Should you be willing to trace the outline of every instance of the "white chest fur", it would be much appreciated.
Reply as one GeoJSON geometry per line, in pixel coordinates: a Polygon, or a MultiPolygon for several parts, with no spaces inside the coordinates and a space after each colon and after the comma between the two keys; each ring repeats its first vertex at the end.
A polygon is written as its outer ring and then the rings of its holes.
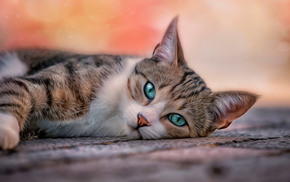
{"type": "Polygon", "coordinates": [[[44,129],[50,136],[59,137],[67,137],[90,136],[123,136],[130,132],[130,128],[122,118],[121,108],[121,103],[126,95],[127,80],[135,66],[141,58],[128,58],[125,63],[125,67],[121,73],[112,76],[105,81],[103,86],[101,90],[98,94],[96,99],[90,104],[90,109],[89,113],[85,116],[81,118],[74,120],[57,122],[55,121],[42,120],[37,122],[39,127],[44,129]]]}

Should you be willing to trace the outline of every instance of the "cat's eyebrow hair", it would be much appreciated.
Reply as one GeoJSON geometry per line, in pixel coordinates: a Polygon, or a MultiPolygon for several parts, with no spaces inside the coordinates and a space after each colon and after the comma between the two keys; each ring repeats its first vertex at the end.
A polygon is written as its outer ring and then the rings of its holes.
{"type": "Polygon", "coordinates": [[[169,85],[167,84],[162,83],[159,87],[159,89],[161,89],[169,85]]]}
{"type": "Polygon", "coordinates": [[[135,68],[135,74],[140,75],[141,75],[147,79],[148,81],[148,79],[145,74],[137,70],[136,66],[135,68]]]}
{"type": "Polygon", "coordinates": [[[187,108],[185,106],[189,103],[184,103],[179,107],[178,108],[179,112],[181,110],[183,110],[187,108]]]}

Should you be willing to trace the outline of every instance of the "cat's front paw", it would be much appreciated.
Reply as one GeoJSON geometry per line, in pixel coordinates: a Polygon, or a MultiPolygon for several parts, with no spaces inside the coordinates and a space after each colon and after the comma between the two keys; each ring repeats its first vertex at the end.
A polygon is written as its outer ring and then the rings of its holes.
{"type": "Polygon", "coordinates": [[[18,145],[18,144],[20,140],[19,131],[19,127],[17,119],[13,116],[14,115],[8,114],[0,113],[0,148],[2,148],[4,150],[12,149],[13,148],[18,145]]]}

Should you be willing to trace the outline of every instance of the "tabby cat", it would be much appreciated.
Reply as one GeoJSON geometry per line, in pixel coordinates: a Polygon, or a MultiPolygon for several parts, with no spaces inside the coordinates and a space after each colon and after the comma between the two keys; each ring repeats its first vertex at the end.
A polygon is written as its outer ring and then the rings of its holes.
{"type": "Polygon", "coordinates": [[[13,149],[19,142],[22,134],[33,132],[39,137],[69,137],[92,136],[126,136],[132,139],[150,139],[196,137],[207,136],[215,130],[228,127],[232,121],[244,114],[255,103],[257,95],[243,91],[212,92],[207,86],[201,77],[188,67],[184,57],[177,30],[177,17],[170,24],[162,40],[156,47],[151,58],[142,58],[129,56],[107,55],[84,55],[66,52],[40,49],[30,50],[19,50],[2,53],[0,59],[0,149],[13,149]]]}

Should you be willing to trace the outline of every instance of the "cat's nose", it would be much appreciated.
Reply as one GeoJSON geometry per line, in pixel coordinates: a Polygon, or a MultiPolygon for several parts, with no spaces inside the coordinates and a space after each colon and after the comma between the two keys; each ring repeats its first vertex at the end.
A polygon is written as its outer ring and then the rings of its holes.
{"type": "Polygon", "coordinates": [[[146,118],[147,117],[145,117],[140,113],[139,112],[137,116],[138,118],[138,127],[149,126],[150,124],[146,118]]]}

